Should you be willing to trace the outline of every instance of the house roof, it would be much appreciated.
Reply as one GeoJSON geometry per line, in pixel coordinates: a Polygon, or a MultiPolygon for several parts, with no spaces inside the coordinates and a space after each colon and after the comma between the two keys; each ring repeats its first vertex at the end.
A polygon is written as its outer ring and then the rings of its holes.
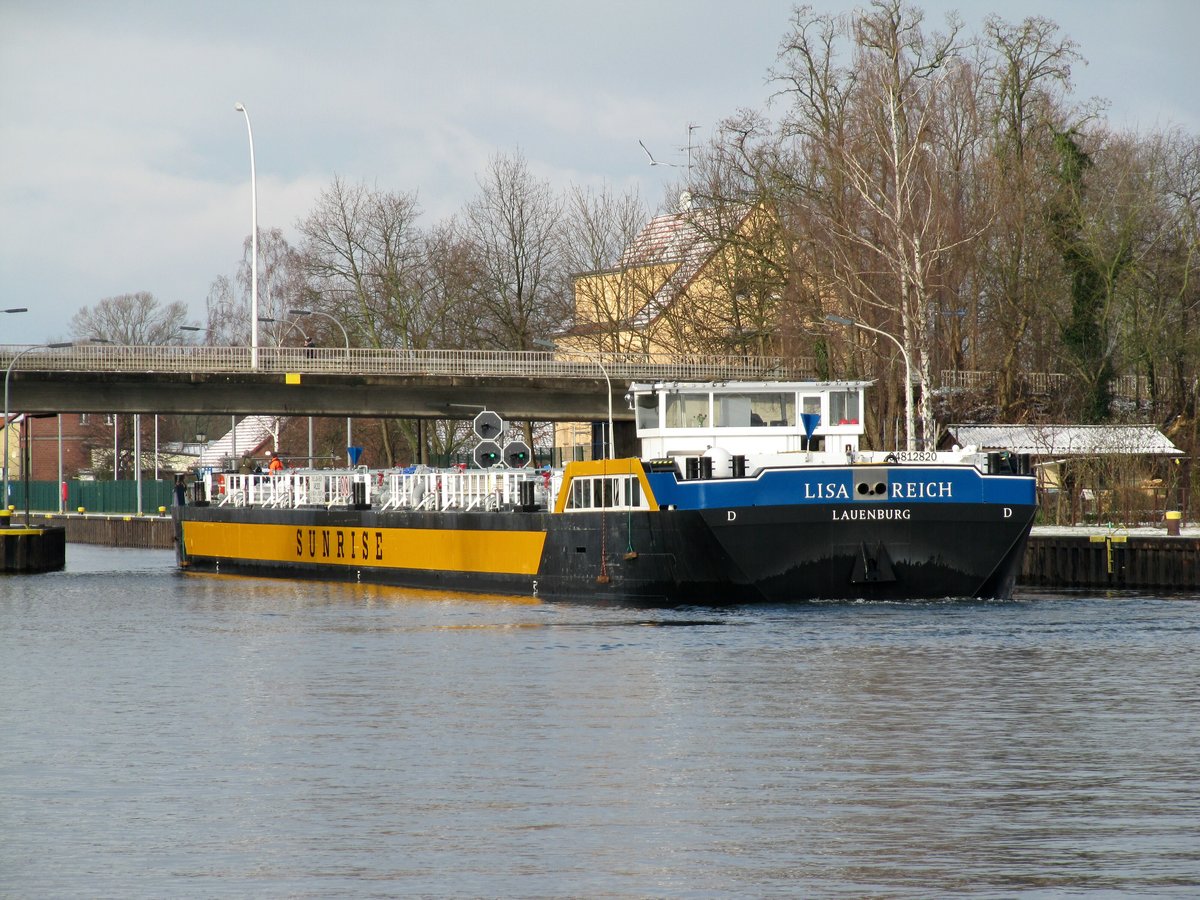
{"type": "Polygon", "coordinates": [[[651,219],[620,257],[621,268],[656,265],[677,264],[675,269],[644,306],[632,317],[635,324],[644,325],[660,315],[691,282],[718,249],[720,237],[734,231],[749,214],[750,208],[736,208],[730,216],[730,209],[713,208],[686,209],[679,212],[661,215],[651,219]]]}
{"type": "Polygon", "coordinates": [[[976,445],[980,450],[1004,449],[1036,456],[1071,456],[1129,454],[1150,455],[1183,455],[1181,451],[1153,425],[989,425],[951,424],[946,430],[960,446],[976,445]]]}

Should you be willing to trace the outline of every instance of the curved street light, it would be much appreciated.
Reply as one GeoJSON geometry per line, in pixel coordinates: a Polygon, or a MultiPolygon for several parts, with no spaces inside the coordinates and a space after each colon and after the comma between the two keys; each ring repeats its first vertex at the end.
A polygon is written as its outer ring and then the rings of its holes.
{"type": "MultiPolygon", "coordinates": [[[[588,360],[596,364],[600,369],[605,379],[607,387],[608,415],[608,437],[605,458],[615,459],[614,451],[615,433],[612,406],[612,383],[608,372],[598,354],[594,356],[584,353],[588,360]]],[[[534,337],[533,344],[545,347],[553,352],[559,350],[558,345],[551,341],[534,337]]]]}
{"type": "Polygon", "coordinates": [[[906,449],[910,451],[915,450],[913,398],[910,357],[902,343],[895,337],[889,333],[851,318],[829,314],[824,317],[829,322],[845,326],[851,326],[863,329],[881,335],[895,343],[902,355],[905,365],[906,440],[906,449]]]}
{"type": "Polygon", "coordinates": [[[345,344],[347,364],[347,368],[349,368],[350,352],[350,344],[347,331],[339,319],[325,312],[300,308],[289,308],[288,312],[295,316],[301,317],[314,315],[321,316],[330,320],[336,324],[342,332],[345,344]]]}
{"type": "MultiPolygon", "coordinates": [[[[309,338],[308,334],[302,329],[298,323],[293,320],[282,319],[278,319],[271,317],[259,317],[257,321],[267,324],[276,324],[288,326],[288,328],[297,330],[300,334],[303,340],[307,341],[309,338]]],[[[286,335],[286,331],[283,337],[278,338],[280,344],[286,335]]]]}
{"type": "MultiPolygon", "coordinates": [[[[342,323],[335,317],[325,312],[301,308],[289,308],[288,312],[293,315],[301,317],[315,315],[324,317],[334,322],[340,329],[344,338],[346,354],[346,363],[347,373],[350,369],[350,344],[347,331],[342,323]]],[[[346,416],[346,444],[348,449],[352,444],[352,417],[346,416]]],[[[311,465],[312,449],[312,432],[310,419],[309,457],[311,465]]]]}
{"type": "Polygon", "coordinates": [[[234,108],[245,116],[248,132],[250,156],[252,207],[252,263],[251,288],[251,368],[257,370],[258,366],[258,298],[257,275],[258,242],[257,235],[257,200],[253,136],[249,113],[241,102],[236,102],[234,108]]]}

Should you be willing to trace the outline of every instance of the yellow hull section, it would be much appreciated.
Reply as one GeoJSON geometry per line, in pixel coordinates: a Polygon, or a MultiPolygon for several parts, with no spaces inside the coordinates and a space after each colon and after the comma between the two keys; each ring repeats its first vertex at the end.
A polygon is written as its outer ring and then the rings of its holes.
{"type": "Polygon", "coordinates": [[[313,563],[336,566],[532,575],[538,571],[546,536],[542,531],[514,531],[343,527],[186,521],[182,523],[184,549],[188,556],[284,563],[313,563]]]}

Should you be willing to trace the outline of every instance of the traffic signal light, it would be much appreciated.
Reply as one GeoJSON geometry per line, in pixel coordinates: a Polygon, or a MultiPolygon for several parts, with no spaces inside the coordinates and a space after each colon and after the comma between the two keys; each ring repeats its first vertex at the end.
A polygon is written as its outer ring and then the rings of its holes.
{"type": "Polygon", "coordinates": [[[506,426],[502,418],[496,412],[485,410],[476,415],[472,425],[474,434],[482,440],[489,441],[497,439],[503,432],[506,426]]]}
{"type": "Polygon", "coordinates": [[[510,441],[504,448],[504,458],[506,465],[512,468],[521,468],[527,466],[531,458],[530,448],[522,441],[510,441]]]}
{"type": "Polygon", "coordinates": [[[502,456],[502,452],[500,447],[496,442],[488,440],[489,441],[482,441],[473,449],[473,460],[478,467],[486,469],[494,466],[501,462],[502,456]]]}

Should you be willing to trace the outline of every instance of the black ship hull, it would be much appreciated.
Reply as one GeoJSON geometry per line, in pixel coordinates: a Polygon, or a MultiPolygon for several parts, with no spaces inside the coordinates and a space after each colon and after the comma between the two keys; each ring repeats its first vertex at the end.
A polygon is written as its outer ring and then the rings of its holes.
{"type": "Polygon", "coordinates": [[[831,503],[710,510],[601,510],[568,514],[519,510],[461,512],[185,507],[176,510],[179,564],[192,571],[342,581],[572,601],[660,606],[783,603],[817,600],[909,600],[943,598],[1008,598],[1018,575],[1034,511],[1032,504],[1004,508],[974,503],[883,505],[864,513],[852,504],[831,503]]]}

